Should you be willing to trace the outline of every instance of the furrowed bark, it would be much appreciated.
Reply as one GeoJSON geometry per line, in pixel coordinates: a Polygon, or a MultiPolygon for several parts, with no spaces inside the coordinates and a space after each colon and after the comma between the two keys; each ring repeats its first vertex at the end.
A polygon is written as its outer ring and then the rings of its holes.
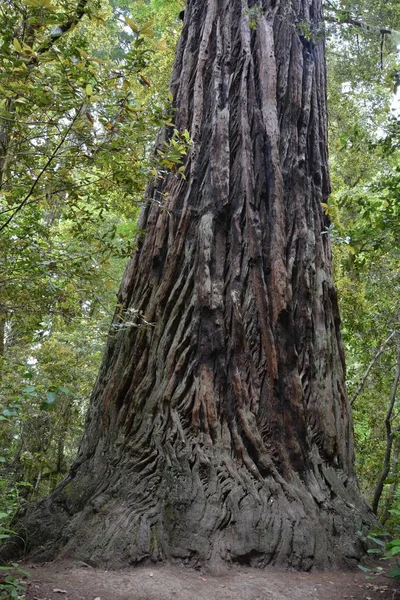
{"type": "MultiPolygon", "coordinates": [[[[254,565],[281,564],[306,569],[356,561],[363,550],[356,532],[372,524],[374,517],[359,492],[353,465],[352,421],[344,381],[344,361],[336,294],[332,281],[328,221],[321,207],[330,191],[327,156],[325,67],[320,0],[271,0],[255,5],[247,0],[188,0],[171,83],[176,111],[176,129],[189,129],[194,144],[186,163],[186,180],[171,174],[151,184],[139,222],[144,233],[128,265],[118,295],[119,302],[99,377],[92,397],[83,440],[70,474],[51,497],[39,503],[23,520],[31,547],[41,557],[69,552],[87,560],[136,563],[145,560],[180,560],[193,565],[223,561],[254,565]]],[[[168,139],[172,132],[164,131],[160,140],[168,139]]]]}

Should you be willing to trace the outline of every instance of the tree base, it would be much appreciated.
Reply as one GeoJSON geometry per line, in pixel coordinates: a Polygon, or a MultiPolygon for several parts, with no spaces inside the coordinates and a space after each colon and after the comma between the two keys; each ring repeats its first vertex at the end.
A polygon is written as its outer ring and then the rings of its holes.
{"type": "MultiPolygon", "coordinates": [[[[144,561],[171,561],[196,567],[223,562],[260,567],[275,565],[304,570],[354,566],[366,550],[358,532],[367,532],[376,522],[370,508],[361,498],[356,482],[346,478],[340,470],[326,465],[314,451],[314,463],[302,479],[295,473],[288,482],[276,474],[263,478],[255,476],[228,456],[215,458],[211,452],[189,456],[182,447],[182,454],[174,456],[174,465],[169,459],[149,461],[134,468],[127,462],[114,469],[101,463],[98,453],[62,483],[52,496],[35,504],[19,522],[18,535],[25,540],[25,550],[36,560],[49,560],[58,557],[74,557],[84,561],[117,566],[140,563],[144,561]]],[[[17,547],[8,545],[7,554],[15,553],[17,547]]]]}

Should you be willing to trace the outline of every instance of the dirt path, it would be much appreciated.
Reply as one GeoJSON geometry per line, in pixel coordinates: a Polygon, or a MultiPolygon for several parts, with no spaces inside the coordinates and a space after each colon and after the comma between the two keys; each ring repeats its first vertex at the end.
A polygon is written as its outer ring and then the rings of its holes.
{"type": "Polygon", "coordinates": [[[40,566],[27,565],[32,575],[26,600],[400,600],[400,592],[393,582],[383,574],[372,580],[367,579],[361,571],[344,572],[305,573],[281,572],[271,569],[259,570],[239,567],[230,569],[218,577],[197,571],[170,566],[140,567],[117,571],[78,566],[71,563],[53,563],[40,566]]]}

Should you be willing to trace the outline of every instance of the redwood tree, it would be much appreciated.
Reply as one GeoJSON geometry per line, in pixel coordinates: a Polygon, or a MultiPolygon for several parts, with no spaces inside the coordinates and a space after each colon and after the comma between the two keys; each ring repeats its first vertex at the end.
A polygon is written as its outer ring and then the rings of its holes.
{"type": "MultiPolygon", "coordinates": [[[[79,453],[68,477],[51,497],[40,502],[23,520],[29,543],[39,556],[72,553],[83,559],[137,562],[148,559],[182,560],[192,565],[221,560],[261,566],[278,563],[304,569],[358,559],[362,549],[356,532],[372,522],[370,510],[360,495],[353,467],[352,421],[344,383],[345,371],[336,294],[332,281],[329,224],[322,207],[328,196],[326,81],[321,0],[188,0],[171,82],[176,129],[189,131],[194,144],[186,158],[185,179],[173,172],[151,183],[140,219],[143,233],[128,265],[118,295],[119,303],[91,403],[79,453]]],[[[165,130],[160,143],[173,134],[165,130]]]]}

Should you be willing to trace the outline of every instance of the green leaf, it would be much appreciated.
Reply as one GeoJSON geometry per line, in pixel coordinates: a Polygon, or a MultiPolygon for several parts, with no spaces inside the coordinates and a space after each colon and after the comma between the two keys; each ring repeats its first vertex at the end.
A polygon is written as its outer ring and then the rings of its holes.
{"type": "Polygon", "coordinates": [[[71,389],[65,386],[59,386],[56,391],[59,392],[61,392],[65,394],[76,398],[77,396],[71,389]]]}
{"type": "Polygon", "coordinates": [[[400,546],[393,546],[390,550],[386,552],[384,556],[387,558],[390,558],[396,556],[400,556],[400,546]]]}
{"type": "Polygon", "coordinates": [[[47,393],[45,402],[50,405],[55,403],[54,402],[56,401],[56,397],[57,395],[55,391],[48,391],[47,393]]]}
{"type": "Polygon", "coordinates": [[[5,408],[2,412],[5,417],[12,417],[17,415],[17,411],[14,409],[11,410],[7,408],[5,408]]]}
{"type": "Polygon", "coordinates": [[[364,572],[366,573],[370,573],[371,571],[372,570],[361,565],[358,565],[358,568],[364,572]]]}
{"type": "Polygon", "coordinates": [[[149,36],[153,35],[153,29],[152,31],[153,21],[148,21],[142,28],[141,26],[140,32],[142,35],[149,36]]]}
{"type": "Polygon", "coordinates": [[[400,539],[394,539],[387,543],[386,546],[387,548],[391,548],[395,546],[400,546],[400,539]]]}
{"type": "Polygon", "coordinates": [[[367,538],[368,539],[383,547],[386,547],[386,543],[380,539],[374,536],[370,535],[368,535],[367,538]]]}
{"type": "Polygon", "coordinates": [[[392,569],[392,570],[388,572],[388,576],[393,578],[397,580],[400,579],[400,567],[396,567],[398,568],[392,569]]]}
{"type": "Polygon", "coordinates": [[[80,48],[77,48],[77,49],[79,53],[82,58],[87,59],[89,55],[88,54],[87,52],[80,48]]]}
{"type": "Polygon", "coordinates": [[[17,52],[22,52],[22,47],[20,43],[17,38],[14,38],[12,43],[14,47],[17,52]]]}
{"type": "Polygon", "coordinates": [[[28,394],[28,395],[34,393],[32,392],[36,392],[36,390],[35,386],[29,385],[27,386],[26,386],[22,389],[23,393],[28,394]]]}
{"type": "Polygon", "coordinates": [[[87,84],[86,87],[86,95],[88,96],[92,96],[93,92],[93,88],[91,84],[87,84]]]}
{"type": "Polygon", "coordinates": [[[139,28],[136,24],[131,18],[127,17],[126,16],[125,21],[134,32],[135,33],[139,33],[140,29],[139,28]]]}
{"type": "Polygon", "coordinates": [[[63,386],[59,386],[56,390],[62,392],[66,394],[70,394],[71,392],[71,390],[67,387],[63,386]]]}

